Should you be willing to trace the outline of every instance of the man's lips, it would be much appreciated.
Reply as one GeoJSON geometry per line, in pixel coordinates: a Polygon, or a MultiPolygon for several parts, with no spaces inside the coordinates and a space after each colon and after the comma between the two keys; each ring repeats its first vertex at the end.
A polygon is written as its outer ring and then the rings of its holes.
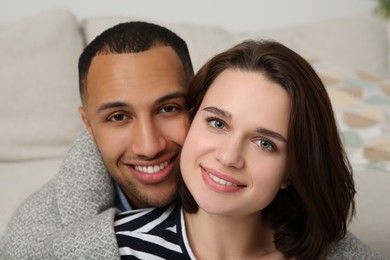
{"type": "Polygon", "coordinates": [[[171,160],[168,160],[158,164],[145,166],[137,165],[133,165],[133,168],[137,170],[138,171],[150,174],[153,174],[163,170],[165,168],[169,165],[170,161],[171,160]]]}
{"type": "Polygon", "coordinates": [[[141,163],[137,164],[126,164],[126,166],[130,171],[132,175],[142,183],[147,184],[154,184],[163,182],[168,179],[170,179],[172,169],[173,169],[177,156],[175,156],[170,158],[166,158],[158,162],[150,163],[152,162],[146,162],[142,164],[141,163]]]}

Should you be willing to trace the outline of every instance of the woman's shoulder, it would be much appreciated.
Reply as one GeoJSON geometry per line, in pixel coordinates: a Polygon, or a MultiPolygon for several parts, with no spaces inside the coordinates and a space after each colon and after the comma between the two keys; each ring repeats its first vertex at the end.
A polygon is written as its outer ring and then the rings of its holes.
{"type": "Polygon", "coordinates": [[[170,206],[159,208],[150,208],[138,209],[120,213],[115,216],[115,220],[114,225],[116,231],[131,231],[135,230],[139,231],[142,230],[144,231],[162,224],[172,223],[175,221],[175,214],[177,214],[178,210],[175,204],[168,205],[170,206]]]}
{"type": "Polygon", "coordinates": [[[180,209],[174,205],[163,208],[153,208],[129,211],[120,214],[116,216],[116,220],[114,224],[116,238],[119,250],[120,256],[132,257],[144,259],[185,259],[185,245],[183,245],[179,225],[180,227],[180,209]]]}
{"type": "Polygon", "coordinates": [[[348,231],[345,237],[339,241],[332,244],[331,245],[327,259],[358,259],[371,260],[369,259],[376,260],[386,260],[386,258],[380,255],[372,249],[367,245],[362,242],[361,240],[348,231]]]}

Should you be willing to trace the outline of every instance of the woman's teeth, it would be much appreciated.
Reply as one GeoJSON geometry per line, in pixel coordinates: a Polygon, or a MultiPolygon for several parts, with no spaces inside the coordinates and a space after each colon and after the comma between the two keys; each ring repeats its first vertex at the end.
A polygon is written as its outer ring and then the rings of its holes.
{"type": "Polygon", "coordinates": [[[153,174],[162,170],[169,165],[169,161],[165,161],[165,162],[158,164],[160,165],[148,166],[139,166],[135,165],[134,168],[138,171],[150,174],[153,174]]]}
{"type": "Polygon", "coordinates": [[[215,181],[216,182],[222,185],[231,186],[236,186],[238,185],[231,182],[225,180],[217,177],[218,176],[213,175],[209,173],[208,172],[209,177],[215,181]]]}

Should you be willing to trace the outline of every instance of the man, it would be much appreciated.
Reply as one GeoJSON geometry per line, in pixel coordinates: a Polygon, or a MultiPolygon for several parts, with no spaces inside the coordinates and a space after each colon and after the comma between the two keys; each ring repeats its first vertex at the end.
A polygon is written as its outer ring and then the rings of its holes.
{"type": "Polygon", "coordinates": [[[79,83],[82,106],[79,110],[86,129],[75,142],[57,175],[41,189],[29,197],[16,211],[0,243],[0,259],[111,259],[120,258],[113,227],[114,214],[121,210],[128,210],[137,208],[165,206],[175,199],[177,188],[176,176],[171,171],[176,161],[189,126],[185,100],[187,87],[194,73],[186,44],[180,37],[165,28],[152,24],[141,22],[132,22],[117,25],[105,31],[85,48],[79,59],[79,83]]]}

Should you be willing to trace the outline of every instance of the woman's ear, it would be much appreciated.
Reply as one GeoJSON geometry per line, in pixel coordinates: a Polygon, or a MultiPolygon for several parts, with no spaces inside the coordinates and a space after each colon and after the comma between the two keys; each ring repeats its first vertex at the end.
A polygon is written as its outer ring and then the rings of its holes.
{"type": "Polygon", "coordinates": [[[284,189],[288,188],[291,184],[291,181],[290,176],[287,176],[285,180],[283,182],[280,187],[280,189],[284,189]]]}

